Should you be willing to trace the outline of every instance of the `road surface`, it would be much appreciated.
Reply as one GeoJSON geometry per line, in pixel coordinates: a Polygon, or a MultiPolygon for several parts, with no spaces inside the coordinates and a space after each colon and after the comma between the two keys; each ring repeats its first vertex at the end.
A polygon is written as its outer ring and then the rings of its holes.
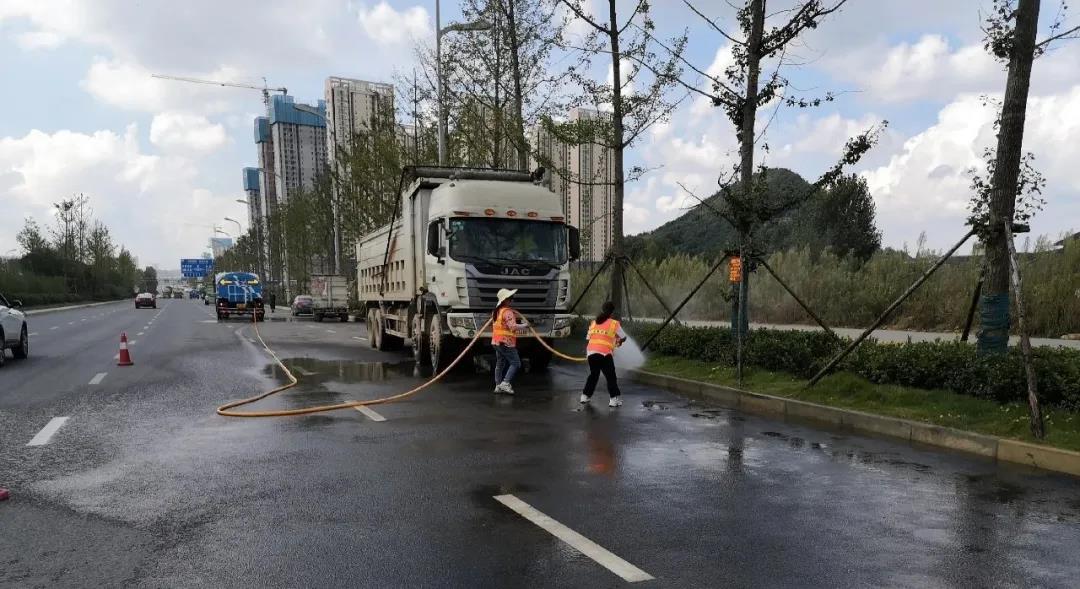
{"type": "MultiPolygon", "coordinates": [[[[465,370],[404,403],[297,418],[233,419],[216,416],[214,406],[270,388],[282,380],[246,322],[217,323],[200,301],[161,300],[157,310],[134,310],[130,302],[32,317],[31,359],[0,368],[0,486],[10,488],[13,499],[0,503],[0,587],[201,587],[244,586],[307,587],[853,587],[1075,587],[1080,574],[1080,488],[1074,479],[886,440],[845,435],[692,404],[656,389],[624,382],[626,406],[609,410],[602,392],[588,409],[576,403],[582,376],[579,367],[561,364],[545,375],[522,375],[516,397],[493,396],[488,376],[465,370]],[[128,332],[135,366],[119,368],[114,360],[120,331],[128,332]]],[[[260,330],[281,357],[299,373],[300,389],[260,403],[261,408],[296,407],[380,396],[422,383],[405,356],[369,350],[361,323],[265,322],[260,330]]]]}

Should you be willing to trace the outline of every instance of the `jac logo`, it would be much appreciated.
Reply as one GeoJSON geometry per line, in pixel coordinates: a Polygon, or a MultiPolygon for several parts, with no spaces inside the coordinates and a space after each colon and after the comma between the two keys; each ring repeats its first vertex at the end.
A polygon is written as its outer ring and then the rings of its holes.
{"type": "Polygon", "coordinates": [[[527,268],[502,268],[500,273],[503,275],[526,276],[531,275],[531,270],[527,268]]]}

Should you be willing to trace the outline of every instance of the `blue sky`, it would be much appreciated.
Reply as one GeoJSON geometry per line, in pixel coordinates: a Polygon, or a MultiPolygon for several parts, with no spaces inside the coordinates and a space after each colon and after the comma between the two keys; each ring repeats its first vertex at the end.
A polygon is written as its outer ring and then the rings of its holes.
{"type": "MultiPolygon", "coordinates": [[[[6,93],[0,125],[0,256],[16,246],[14,237],[27,215],[49,225],[51,203],[78,191],[88,195],[97,215],[144,263],[175,269],[179,258],[200,255],[214,223],[232,232],[225,215],[245,221],[240,168],[256,164],[250,119],[263,111],[259,93],[152,80],[150,72],[199,77],[286,86],[300,102],[321,98],[324,77],[335,75],[382,81],[413,68],[413,40],[431,39],[434,1],[261,0],[161,2],[118,0],[0,0],[0,81],[6,93]]],[[[771,150],[763,161],[813,177],[835,159],[847,137],[886,118],[891,124],[881,143],[856,170],[868,178],[878,206],[878,221],[888,245],[913,244],[924,229],[931,247],[946,247],[962,232],[968,191],[966,169],[978,163],[978,154],[993,141],[992,113],[980,106],[979,95],[1001,93],[1005,71],[982,52],[978,17],[990,4],[976,0],[884,2],[876,0],[850,0],[842,11],[807,36],[794,52],[807,64],[787,72],[800,88],[848,90],[837,101],[817,110],[780,110],[766,135],[771,150]]],[[[630,158],[655,170],[629,188],[625,222],[630,233],[647,230],[679,214],[691,203],[676,183],[707,195],[720,171],[728,169],[735,136],[721,112],[688,98],[668,123],[656,127],[633,147],[630,158]]],[[[1080,225],[1080,179],[1073,172],[1080,121],[1080,43],[1065,43],[1036,63],[1026,142],[1048,180],[1048,207],[1034,219],[1035,232],[1055,235],[1080,225]]],[[[689,58],[702,67],[722,67],[725,45],[677,0],[653,1],[659,33],[669,36],[690,29],[689,58]]],[[[732,10],[723,0],[705,0],[696,5],[731,28],[732,10]]],[[[444,21],[455,19],[455,1],[444,1],[444,21]]],[[[771,0],[770,12],[791,5],[791,1],[771,0]]],[[[1044,15],[1052,16],[1057,4],[1044,0],[1044,15]]]]}

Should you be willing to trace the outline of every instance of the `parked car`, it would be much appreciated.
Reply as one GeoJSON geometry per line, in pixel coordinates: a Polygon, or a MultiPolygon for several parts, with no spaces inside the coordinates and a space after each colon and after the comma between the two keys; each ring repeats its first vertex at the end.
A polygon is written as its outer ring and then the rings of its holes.
{"type": "Polygon", "coordinates": [[[4,350],[11,349],[15,359],[25,359],[28,355],[28,331],[25,314],[21,311],[22,303],[18,299],[10,302],[0,294],[0,367],[6,362],[6,356],[4,350]]]}
{"type": "Polygon", "coordinates": [[[314,298],[310,295],[297,295],[291,304],[292,316],[305,315],[313,314],[314,310],[314,298]]]}
{"type": "Polygon", "coordinates": [[[135,299],[135,307],[136,309],[144,307],[151,308],[156,308],[156,300],[153,294],[144,292],[137,295],[135,299]]]}

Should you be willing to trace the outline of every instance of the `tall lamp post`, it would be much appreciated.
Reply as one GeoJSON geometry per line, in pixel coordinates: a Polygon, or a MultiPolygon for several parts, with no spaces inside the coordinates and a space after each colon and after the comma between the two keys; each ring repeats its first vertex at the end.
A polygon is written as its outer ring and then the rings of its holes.
{"type": "Polygon", "coordinates": [[[442,71],[441,46],[441,39],[443,34],[456,31],[463,32],[488,30],[492,28],[492,24],[481,20],[465,23],[454,23],[447,25],[444,29],[441,25],[440,0],[436,0],[436,69],[438,116],[438,159],[439,165],[446,165],[448,137],[448,123],[442,71]]]}

